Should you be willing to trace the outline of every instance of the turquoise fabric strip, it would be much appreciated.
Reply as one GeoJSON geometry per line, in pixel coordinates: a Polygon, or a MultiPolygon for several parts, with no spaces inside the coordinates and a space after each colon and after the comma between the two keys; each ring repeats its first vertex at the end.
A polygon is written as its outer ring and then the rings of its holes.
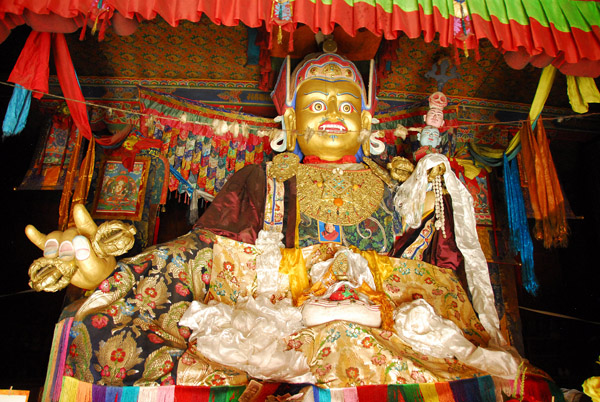
{"type": "Polygon", "coordinates": [[[16,84],[6,112],[2,128],[4,137],[12,136],[21,133],[25,127],[30,108],[31,98],[31,92],[20,85],[16,84]]]}
{"type": "Polygon", "coordinates": [[[327,389],[323,389],[313,385],[313,389],[314,401],[317,402],[331,402],[331,394],[329,390],[327,389]]]}
{"type": "Polygon", "coordinates": [[[519,252],[521,256],[522,264],[521,274],[524,288],[532,295],[536,295],[539,287],[534,271],[533,244],[529,230],[522,191],[520,181],[518,166],[515,160],[509,162],[506,154],[504,157],[504,172],[505,192],[510,233],[511,246],[515,252],[519,252]]]}
{"type": "Polygon", "coordinates": [[[121,397],[121,402],[137,402],[138,400],[139,391],[139,387],[131,386],[125,386],[127,387],[123,387],[123,389],[121,397]]]}

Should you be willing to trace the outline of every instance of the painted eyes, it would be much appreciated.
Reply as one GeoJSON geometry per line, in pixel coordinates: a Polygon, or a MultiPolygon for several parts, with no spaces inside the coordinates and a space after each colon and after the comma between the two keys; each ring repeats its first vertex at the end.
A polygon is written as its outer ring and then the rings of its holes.
{"type": "Polygon", "coordinates": [[[355,107],[349,102],[342,102],[340,105],[339,109],[341,113],[347,114],[356,112],[357,111],[355,107]]]}
{"type": "Polygon", "coordinates": [[[327,108],[324,102],[322,101],[313,101],[308,107],[309,110],[313,112],[322,112],[326,110],[327,108]]]}
{"type": "MultiPolygon", "coordinates": [[[[312,112],[320,113],[328,109],[324,101],[313,101],[307,108],[312,112]]],[[[353,113],[357,111],[355,107],[349,102],[342,102],[339,106],[339,111],[344,114],[353,113]]]]}

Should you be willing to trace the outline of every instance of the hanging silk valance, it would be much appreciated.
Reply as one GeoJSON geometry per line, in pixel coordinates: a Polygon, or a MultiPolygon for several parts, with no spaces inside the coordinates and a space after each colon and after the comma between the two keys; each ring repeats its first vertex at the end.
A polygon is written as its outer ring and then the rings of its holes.
{"type": "Polygon", "coordinates": [[[177,1],[149,0],[105,0],[93,5],[90,0],[17,0],[0,2],[0,40],[4,40],[12,28],[25,22],[38,31],[73,32],[87,21],[109,24],[118,34],[127,35],[132,33],[140,21],[153,19],[159,16],[175,27],[182,20],[199,21],[203,14],[216,24],[232,26],[242,23],[250,27],[265,26],[268,31],[273,31],[280,25],[285,31],[292,31],[300,24],[308,25],[315,33],[319,30],[328,35],[337,24],[352,36],[360,29],[365,29],[387,39],[393,39],[404,33],[411,38],[422,36],[428,42],[436,40],[444,47],[453,45],[462,50],[476,49],[480,39],[486,39],[505,54],[508,64],[520,69],[530,62],[539,68],[551,63],[569,75],[600,76],[600,8],[597,1],[553,0],[466,0],[462,2],[450,0],[297,0],[288,2],[291,6],[275,16],[280,0],[181,0],[177,1]]]}

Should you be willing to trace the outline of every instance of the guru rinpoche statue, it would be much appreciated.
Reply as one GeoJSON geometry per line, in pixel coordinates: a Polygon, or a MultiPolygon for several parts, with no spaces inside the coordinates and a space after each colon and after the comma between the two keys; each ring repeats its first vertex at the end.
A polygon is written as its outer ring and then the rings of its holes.
{"type": "MultiPolygon", "coordinates": [[[[265,168],[254,164],[238,171],[228,182],[190,233],[125,260],[97,256],[88,240],[97,228],[83,207],[75,207],[76,228],[44,235],[29,225],[25,232],[47,257],[68,260],[74,269],[71,284],[95,291],[78,310],[64,373],[85,381],[114,386],[171,384],[202,385],[240,385],[254,379],[316,384],[328,388],[376,384],[440,382],[489,374],[514,378],[520,359],[502,339],[485,259],[478,243],[470,195],[450,170],[446,157],[438,154],[426,155],[401,187],[384,170],[367,158],[376,147],[370,131],[375,102],[372,73],[367,87],[355,65],[341,56],[326,53],[307,58],[293,71],[286,63],[272,97],[283,119],[285,138],[278,138],[281,152],[265,168]],[[472,300],[458,277],[465,276],[472,300]]],[[[63,273],[55,268],[34,283],[39,289],[60,279],[63,273]]]]}

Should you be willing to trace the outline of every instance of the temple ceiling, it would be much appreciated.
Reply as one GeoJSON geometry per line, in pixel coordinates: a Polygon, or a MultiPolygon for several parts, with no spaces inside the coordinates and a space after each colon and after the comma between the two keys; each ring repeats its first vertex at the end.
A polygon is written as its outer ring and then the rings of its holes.
{"type": "MultiPolygon", "coordinates": [[[[69,46],[78,76],[111,77],[157,80],[189,80],[258,81],[260,77],[259,65],[247,65],[248,37],[247,28],[241,25],[230,27],[215,25],[207,17],[196,23],[182,21],[178,27],[172,27],[160,18],[142,23],[134,34],[127,36],[118,36],[108,29],[104,41],[100,42],[88,32],[86,40],[80,41],[77,33],[68,35],[69,46]]],[[[402,36],[397,39],[396,59],[390,62],[387,77],[380,79],[380,90],[425,94],[436,91],[436,80],[424,76],[436,62],[447,58],[460,77],[448,81],[443,90],[447,95],[530,104],[533,98],[541,70],[530,65],[521,70],[514,70],[507,65],[502,54],[488,42],[481,41],[477,54],[470,50],[467,58],[461,49],[456,54],[454,48],[440,48],[435,41],[427,43],[422,39],[412,39],[402,36]],[[455,62],[458,53],[459,64],[455,62]]],[[[566,89],[566,79],[562,74],[558,74],[548,101],[548,106],[569,107],[566,89]]],[[[367,43],[372,47],[378,45],[360,37],[354,38],[341,34],[335,36],[339,49],[363,54],[368,53],[369,49],[357,49],[357,45],[367,43]]],[[[300,28],[294,38],[295,54],[316,48],[316,43],[310,44],[311,38],[300,28]]],[[[274,55],[288,44],[286,37],[281,45],[275,44],[274,55]]]]}

